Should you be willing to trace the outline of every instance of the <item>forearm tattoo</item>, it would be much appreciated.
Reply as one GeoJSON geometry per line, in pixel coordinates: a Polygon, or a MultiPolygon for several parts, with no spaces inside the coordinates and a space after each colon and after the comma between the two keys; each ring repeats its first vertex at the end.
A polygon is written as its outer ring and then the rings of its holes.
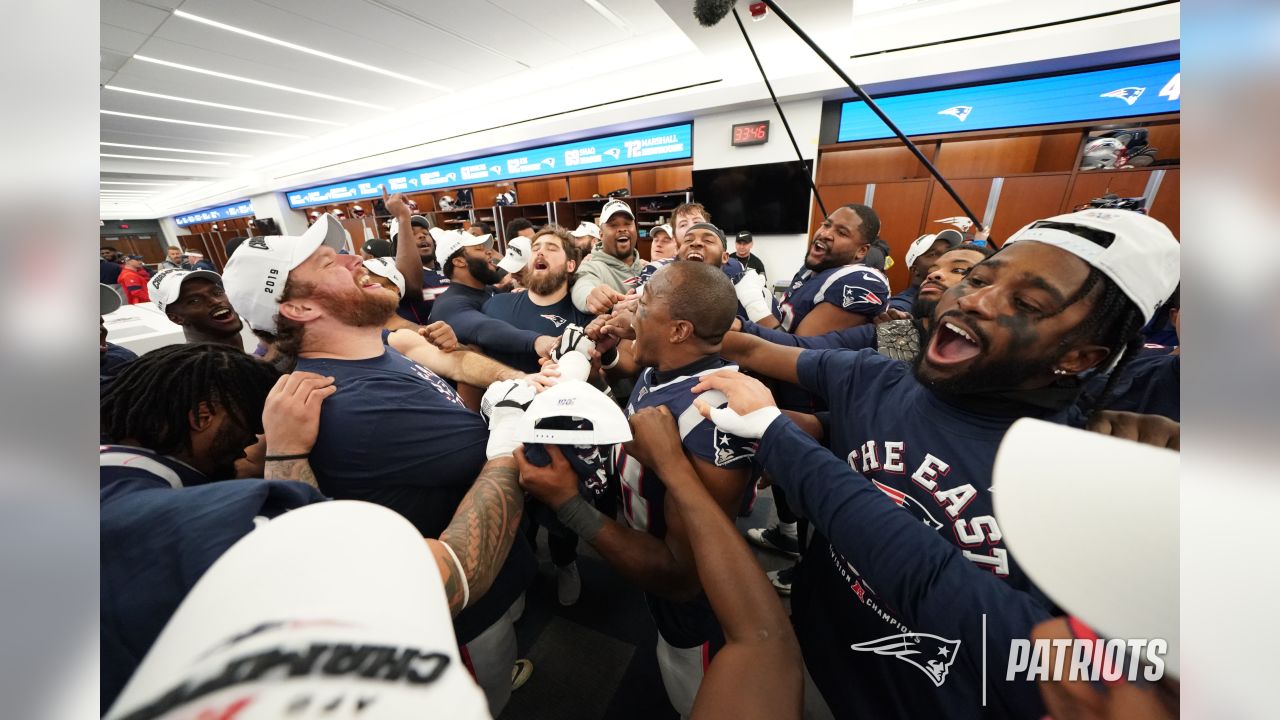
{"type": "Polygon", "coordinates": [[[265,462],[264,477],[269,480],[290,480],[299,481],[318,489],[318,483],[307,458],[290,460],[269,460],[265,462]]]}
{"type": "MultiPolygon", "coordinates": [[[[523,505],[523,493],[518,484],[518,472],[511,459],[505,458],[489,462],[461,502],[449,525],[439,538],[454,550],[466,576],[472,599],[477,598],[489,589],[509,550],[520,522],[523,505]]],[[[447,577],[446,590],[451,606],[462,602],[462,587],[460,581],[447,577]]]]}

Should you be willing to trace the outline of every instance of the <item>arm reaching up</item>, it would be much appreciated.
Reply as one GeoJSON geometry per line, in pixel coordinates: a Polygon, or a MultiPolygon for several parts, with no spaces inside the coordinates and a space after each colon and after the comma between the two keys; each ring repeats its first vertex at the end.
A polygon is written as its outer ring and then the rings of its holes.
{"type": "Polygon", "coordinates": [[[706,489],[683,452],[676,424],[666,407],[640,409],[630,420],[634,439],[627,452],[660,473],[683,518],[702,586],[727,640],[707,670],[694,704],[692,717],[701,720],[711,718],[799,718],[803,702],[802,663],[798,643],[779,599],[739,533],[706,489]]]}

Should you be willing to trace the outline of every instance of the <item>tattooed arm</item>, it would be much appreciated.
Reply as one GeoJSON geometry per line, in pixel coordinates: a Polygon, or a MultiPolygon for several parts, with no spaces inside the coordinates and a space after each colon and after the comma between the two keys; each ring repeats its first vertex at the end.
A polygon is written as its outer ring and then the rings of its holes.
{"type": "Polygon", "coordinates": [[[265,461],[264,478],[268,480],[290,480],[302,482],[318,489],[318,483],[307,458],[291,460],[269,460],[265,461]]]}
{"type": "Polygon", "coordinates": [[[456,616],[466,605],[473,603],[489,589],[505,560],[516,535],[523,509],[523,492],[518,485],[516,462],[508,455],[489,460],[456,511],[449,525],[437,540],[427,540],[441,573],[451,613],[456,616]]]}

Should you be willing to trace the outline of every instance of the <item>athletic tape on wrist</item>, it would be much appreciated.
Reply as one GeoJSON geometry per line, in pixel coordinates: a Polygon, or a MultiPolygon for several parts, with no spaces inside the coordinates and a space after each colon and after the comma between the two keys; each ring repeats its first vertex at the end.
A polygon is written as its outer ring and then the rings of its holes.
{"type": "Polygon", "coordinates": [[[584,540],[591,542],[603,526],[605,518],[603,514],[583,498],[576,495],[556,511],[556,517],[568,528],[584,540]]]}

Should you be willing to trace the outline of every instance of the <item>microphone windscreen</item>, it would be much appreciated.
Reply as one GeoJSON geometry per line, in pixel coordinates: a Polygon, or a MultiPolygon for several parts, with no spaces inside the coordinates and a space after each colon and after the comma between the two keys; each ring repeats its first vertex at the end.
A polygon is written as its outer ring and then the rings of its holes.
{"type": "Polygon", "coordinates": [[[718,23],[728,15],[734,4],[735,0],[695,0],[693,11],[695,17],[702,26],[710,27],[718,23]]]}

